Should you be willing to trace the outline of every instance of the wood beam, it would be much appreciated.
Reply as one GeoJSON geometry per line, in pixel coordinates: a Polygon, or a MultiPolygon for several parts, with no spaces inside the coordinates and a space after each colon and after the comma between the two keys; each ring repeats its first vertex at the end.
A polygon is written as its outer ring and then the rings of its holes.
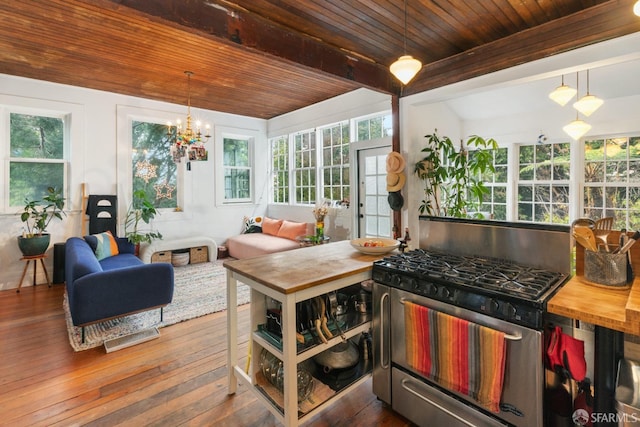
{"type": "Polygon", "coordinates": [[[514,66],[551,56],[589,45],[640,31],[640,19],[632,13],[632,8],[635,0],[613,0],[576,13],[492,42],[433,63],[426,64],[418,75],[403,91],[403,96],[414,94],[455,83],[514,66]]]}
{"type": "Polygon", "coordinates": [[[202,35],[252,51],[284,60],[348,80],[354,81],[368,88],[386,93],[399,93],[399,87],[390,74],[388,68],[357,55],[327,44],[304,34],[296,33],[254,14],[223,1],[181,0],[164,0],[160,1],[140,0],[107,0],[123,7],[136,11],[167,24],[176,25],[183,29],[187,28],[202,35]]]}

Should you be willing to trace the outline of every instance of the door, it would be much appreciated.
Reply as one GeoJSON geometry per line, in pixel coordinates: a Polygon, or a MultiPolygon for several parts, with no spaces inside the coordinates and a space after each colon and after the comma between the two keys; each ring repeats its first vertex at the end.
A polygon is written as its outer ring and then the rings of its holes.
{"type": "Polygon", "coordinates": [[[393,213],[387,200],[388,193],[386,189],[386,157],[391,151],[391,146],[358,150],[358,181],[359,185],[358,198],[358,237],[375,237],[392,238],[393,213]]]}

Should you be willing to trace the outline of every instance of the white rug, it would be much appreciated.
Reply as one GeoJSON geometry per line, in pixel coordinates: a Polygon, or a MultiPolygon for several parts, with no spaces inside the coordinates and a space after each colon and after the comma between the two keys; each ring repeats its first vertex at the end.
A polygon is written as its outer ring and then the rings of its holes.
{"type": "MultiPolygon", "coordinates": [[[[200,263],[174,268],[174,293],[172,302],[164,308],[163,321],[160,323],[160,310],[156,309],[91,325],[85,327],[85,340],[83,344],[81,328],[73,326],[69,311],[67,297],[65,292],[63,304],[70,343],[76,352],[100,346],[106,341],[127,335],[153,327],[159,328],[226,309],[226,270],[222,265],[222,259],[214,262],[200,263]]],[[[243,284],[238,284],[238,305],[249,303],[250,293],[249,287],[243,284]]]]}

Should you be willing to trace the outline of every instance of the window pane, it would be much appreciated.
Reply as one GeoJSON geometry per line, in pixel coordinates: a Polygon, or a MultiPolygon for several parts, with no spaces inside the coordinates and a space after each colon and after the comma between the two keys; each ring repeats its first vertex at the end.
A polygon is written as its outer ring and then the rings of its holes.
{"type": "Polygon", "coordinates": [[[59,189],[64,189],[64,163],[16,162],[10,162],[10,207],[24,206],[26,197],[30,200],[40,200],[46,193],[49,186],[59,189]]]}
{"type": "Polygon", "coordinates": [[[226,168],[224,177],[225,191],[225,199],[229,200],[246,199],[250,198],[250,169],[232,169],[226,168]]]}
{"type": "Polygon", "coordinates": [[[64,159],[64,120],[59,118],[10,113],[10,156],[14,158],[60,159],[64,159]]]}
{"type": "Polygon", "coordinates": [[[177,190],[178,186],[177,179],[177,165],[173,160],[170,149],[170,140],[167,134],[167,128],[165,124],[152,123],[148,122],[132,121],[132,149],[133,191],[142,190],[157,208],[177,208],[177,190]]]}
{"type": "Polygon", "coordinates": [[[249,140],[224,138],[223,147],[224,166],[249,166],[249,140]]]}

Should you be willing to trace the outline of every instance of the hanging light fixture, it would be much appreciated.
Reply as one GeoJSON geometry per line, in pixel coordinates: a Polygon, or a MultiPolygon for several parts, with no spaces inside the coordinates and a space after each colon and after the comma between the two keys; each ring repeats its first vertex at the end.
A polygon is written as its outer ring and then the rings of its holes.
{"type": "Polygon", "coordinates": [[[579,140],[583,136],[590,130],[592,126],[582,120],[578,118],[578,114],[576,111],[576,119],[563,127],[563,130],[571,137],[575,140],[579,140]]]}
{"type": "Polygon", "coordinates": [[[634,14],[638,16],[640,16],[640,0],[638,0],[634,5],[633,10],[634,14]]]}
{"type": "Polygon", "coordinates": [[[587,91],[586,95],[581,98],[573,104],[574,108],[584,115],[588,117],[600,107],[604,102],[603,100],[589,93],[589,70],[587,70],[587,91]]]}
{"type": "Polygon", "coordinates": [[[404,54],[390,66],[390,70],[393,75],[405,85],[415,77],[422,67],[422,62],[406,54],[407,24],[407,0],[405,0],[404,5],[404,54]]]}
{"type": "Polygon", "coordinates": [[[576,94],[577,90],[570,87],[564,84],[564,75],[562,75],[561,85],[559,86],[553,91],[549,94],[549,98],[555,102],[562,106],[566,105],[576,94]]]}
{"type": "Polygon", "coordinates": [[[210,137],[209,132],[211,127],[206,123],[203,136],[202,132],[200,120],[195,122],[195,130],[193,127],[192,118],[190,110],[191,106],[190,95],[190,83],[191,77],[194,73],[190,71],[185,71],[188,82],[188,106],[186,122],[184,126],[181,119],[177,119],[174,132],[174,126],[171,121],[167,123],[167,135],[171,141],[171,153],[174,161],[179,163],[182,157],[188,156],[188,160],[206,160],[207,154],[203,144],[207,142],[210,137]]]}

